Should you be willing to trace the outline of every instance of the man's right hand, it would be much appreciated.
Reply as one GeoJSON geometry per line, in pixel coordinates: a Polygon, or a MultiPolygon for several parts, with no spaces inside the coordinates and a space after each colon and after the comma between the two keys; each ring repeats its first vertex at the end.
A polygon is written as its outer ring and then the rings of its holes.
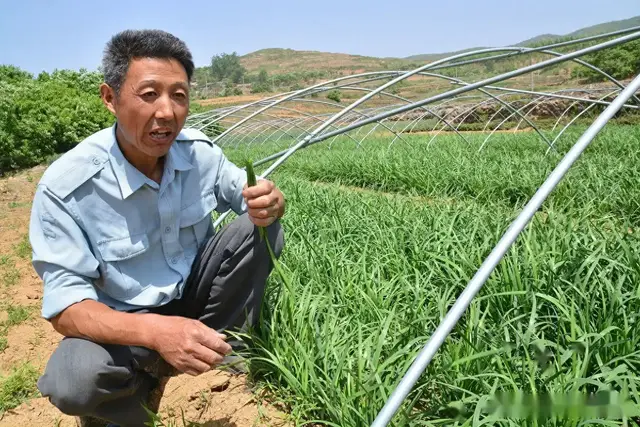
{"type": "Polygon", "coordinates": [[[157,329],[153,341],[153,347],[165,361],[181,372],[191,375],[196,376],[208,371],[214,366],[222,362],[224,356],[231,352],[231,346],[225,342],[226,336],[221,334],[197,320],[174,316],[164,316],[156,320],[157,329]]]}
{"type": "Polygon", "coordinates": [[[202,374],[223,361],[223,356],[231,353],[231,346],[225,342],[226,337],[197,320],[182,317],[143,313],[129,313],[116,311],[102,303],[92,300],[84,300],[70,306],[51,320],[54,330],[67,337],[81,337],[98,343],[142,346],[155,350],[170,364],[181,372],[193,375],[202,374]]]}

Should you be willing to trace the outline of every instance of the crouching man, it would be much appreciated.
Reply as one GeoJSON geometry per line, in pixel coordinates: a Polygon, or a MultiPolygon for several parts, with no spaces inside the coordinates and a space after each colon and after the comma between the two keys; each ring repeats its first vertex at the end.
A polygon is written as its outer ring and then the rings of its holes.
{"type": "Polygon", "coordinates": [[[286,210],[283,194],[269,180],[259,180],[257,186],[247,188],[245,171],[228,161],[219,149],[200,131],[183,128],[189,109],[189,89],[194,66],[189,50],[182,41],[162,31],[125,31],[114,36],[106,46],[103,61],[104,82],[100,88],[103,103],[116,117],[115,125],[91,135],[48,167],[36,190],[30,225],[30,239],[33,249],[33,266],[44,282],[42,314],[64,338],[52,355],[38,383],[39,391],[64,413],[77,416],[79,426],[143,426],[148,419],[144,406],[156,412],[168,377],[182,373],[196,376],[227,362],[231,351],[241,348],[242,342],[232,340],[228,331],[245,331],[257,322],[266,281],[273,267],[264,241],[260,241],[256,226],[267,227],[268,239],[278,257],[285,243],[279,220],[286,210]],[[239,216],[216,234],[212,225],[211,212],[235,211],[239,216]]]}

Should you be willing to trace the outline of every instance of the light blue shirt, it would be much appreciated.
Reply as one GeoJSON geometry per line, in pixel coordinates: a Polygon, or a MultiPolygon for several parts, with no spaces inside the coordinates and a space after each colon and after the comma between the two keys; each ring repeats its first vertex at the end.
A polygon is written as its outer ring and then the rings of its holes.
{"type": "Polygon", "coordinates": [[[186,128],[179,134],[166,157],[162,179],[159,185],[144,175],[126,160],[115,140],[115,125],[87,138],[48,167],[37,187],[30,220],[30,240],[33,250],[33,266],[44,283],[42,317],[50,319],[74,303],[87,299],[97,300],[117,310],[159,306],[181,296],[197,251],[213,234],[211,211],[223,212],[230,209],[239,214],[246,212],[246,205],[241,193],[246,180],[245,171],[228,161],[219,147],[214,145],[202,132],[186,128]]]}

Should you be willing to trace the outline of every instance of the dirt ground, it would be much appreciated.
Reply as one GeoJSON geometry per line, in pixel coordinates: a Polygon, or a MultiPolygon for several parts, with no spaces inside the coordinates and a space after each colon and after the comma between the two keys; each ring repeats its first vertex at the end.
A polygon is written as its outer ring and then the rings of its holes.
{"type": "MultiPolygon", "coordinates": [[[[32,199],[37,183],[46,168],[38,167],[0,180],[0,322],[8,322],[7,307],[25,307],[30,314],[27,320],[8,327],[6,348],[0,351],[0,378],[10,374],[13,369],[28,361],[40,374],[61,337],[40,315],[42,284],[32,267],[30,248],[26,244],[32,199]]],[[[167,385],[160,409],[160,415],[167,426],[183,427],[182,415],[183,411],[188,426],[217,427],[283,426],[285,415],[263,402],[251,392],[245,377],[232,375],[219,371],[212,371],[197,377],[182,375],[172,378],[167,385]]],[[[76,425],[73,417],[63,415],[45,399],[39,395],[2,414],[0,401],[0,427],[50,426],[71,427],[76,425]]]]}

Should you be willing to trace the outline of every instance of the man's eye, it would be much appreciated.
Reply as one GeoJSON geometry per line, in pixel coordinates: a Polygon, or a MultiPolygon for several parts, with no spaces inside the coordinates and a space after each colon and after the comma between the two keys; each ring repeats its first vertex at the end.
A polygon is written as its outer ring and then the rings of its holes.
{"type": "Polygon", "coordinates": [[[141,95],[144,97],[148,97],[146,98],[154,96],[157,94],[153,91],[148,91],[150,92],[146,92],[141,95]]]}
{"type": "Polygon", "coordinates": [[[186,94],[180,92],[176,92],[178,93],[175,93],[175,97],[176,96],[180,98],[186,98],[186,94]]]}

